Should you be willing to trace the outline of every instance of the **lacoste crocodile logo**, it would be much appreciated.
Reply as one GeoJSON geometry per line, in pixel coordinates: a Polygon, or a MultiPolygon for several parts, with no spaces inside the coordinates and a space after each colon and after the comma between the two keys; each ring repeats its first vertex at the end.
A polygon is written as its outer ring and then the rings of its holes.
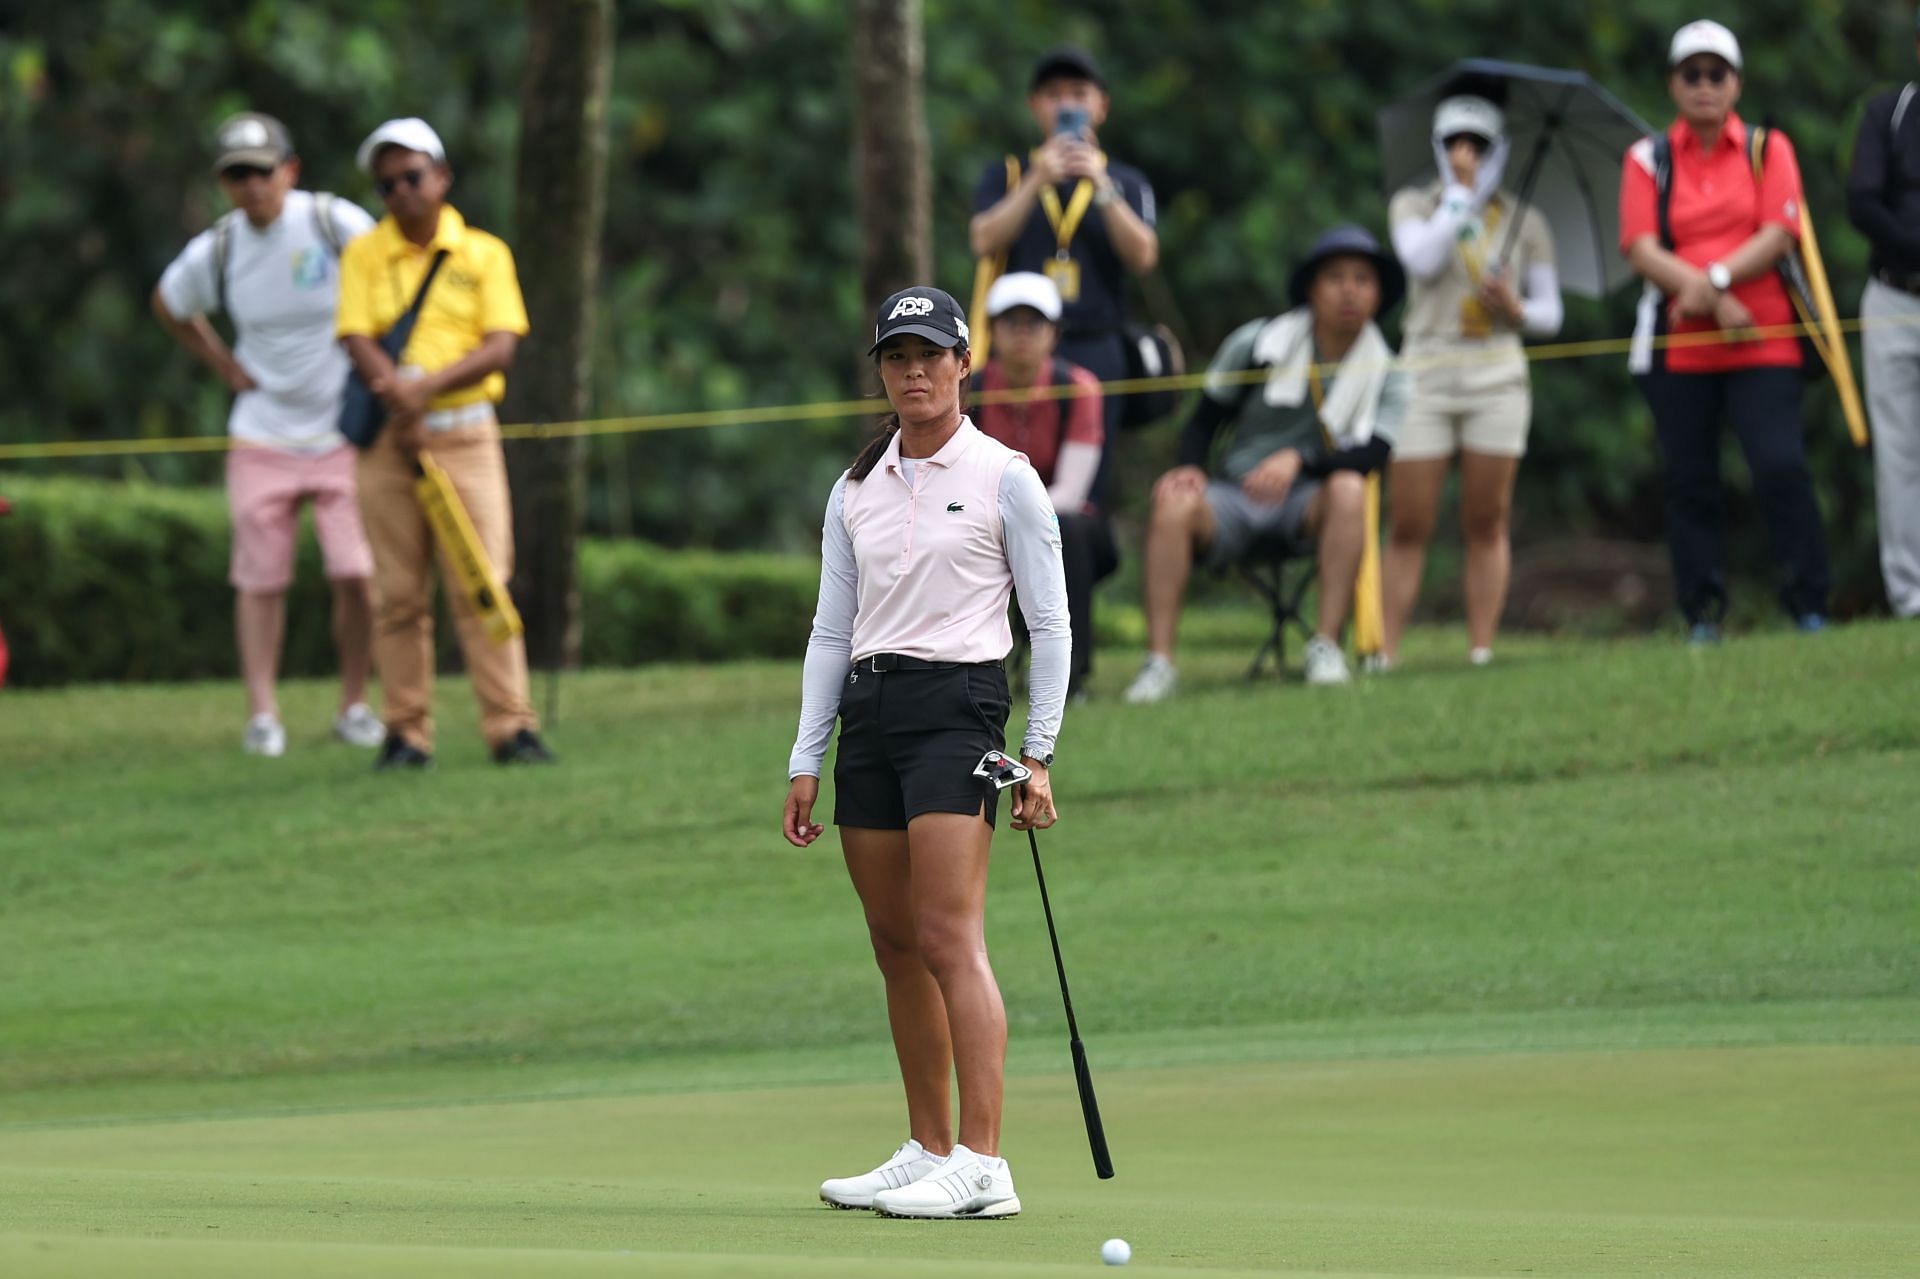
{"type": "Polygon", "coordinates": [[[963,503],[951,502],[946,506],[946,511],[950,513],[963,512],[965,508],[963,503]]]}

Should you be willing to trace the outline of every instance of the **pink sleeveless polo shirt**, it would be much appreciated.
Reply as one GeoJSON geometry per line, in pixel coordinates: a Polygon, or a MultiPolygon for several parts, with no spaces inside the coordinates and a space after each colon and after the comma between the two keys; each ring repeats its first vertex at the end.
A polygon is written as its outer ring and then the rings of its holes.
{"type": "Polygon", "coordinates": [[[853,547],[858,579],[858,600],[851,650],[854,659],[891,652],[924,660],[970,663],[999,661],[1013,646],[1007,610],[1014,580],[1007,559],[999,496],[1002,477],[1009,463],[1024,456],[987,437],[964,417],[952,438],[932,457],[913,460],[914,481],[910,484],[901,468],[898,432],[865,481],[849,481],[843,492],[843,516],[853,547]]]}

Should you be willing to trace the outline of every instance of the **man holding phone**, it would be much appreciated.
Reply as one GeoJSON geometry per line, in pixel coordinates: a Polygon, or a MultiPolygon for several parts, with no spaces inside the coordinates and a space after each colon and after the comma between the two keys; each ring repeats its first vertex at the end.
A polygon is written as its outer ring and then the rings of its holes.
{"type": "MultiPolygon", "coordinates": [[[[1053,281],[1062,299],[1058,356],[1108,382],[1127,377],[1125,275],[1149,272],[1158,262],[1154,193],[1140,170],[1110,161],[1098,143],[1097,130],[1107,119],[1110,103],[1103,74],[1087,51],[1065,46],[1043,54],[1032,74],[1028,98],[1030,114],[1045,140],[1022,162],[1011,156],[987,165],[976,188],[969,240],[977,257],[1000,260],[1004,272],[1037,271],[1053,281]]],[[[1121,399],[1109,395],[1103,404],[1109,453],[1119,425],[1121,399]]],[[[1103,494],[1105,465],[1092,495],[1097,504],[1103,494]]]]}

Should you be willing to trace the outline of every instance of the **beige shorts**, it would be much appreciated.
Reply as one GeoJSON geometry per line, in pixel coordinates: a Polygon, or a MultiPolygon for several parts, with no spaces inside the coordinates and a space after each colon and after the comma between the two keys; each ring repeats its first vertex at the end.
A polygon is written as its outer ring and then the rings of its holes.
{"type": "Polygon", "coordinates": [[[1531,419],[1531,392],[1525,364],[1519,360],[1489,362],[1483,354],[1466,347],[1452,350],[1425,349],[1412,359],[1411,393],[1408,410],[1394,444],[1392,456],[1395,461],[1442,459],[1463,451],[1515,459],[1525,454],[1531,419]]]}

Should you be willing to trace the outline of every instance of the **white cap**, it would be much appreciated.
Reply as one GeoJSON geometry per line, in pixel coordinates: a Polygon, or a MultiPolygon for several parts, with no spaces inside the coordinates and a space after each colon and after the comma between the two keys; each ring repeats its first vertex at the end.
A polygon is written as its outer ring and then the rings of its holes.
{"type": "Polygon", "coordinates": [[[1499,139],[1504,133],[1504,113],[1492,102],[1479,96],[1461,95],[1442,99],[1434,111],[1433,137],[1440,141],[1462,134],[1478,136],[1490,143],[1499,139]]]}
{"type": "Polygon", "coordinates": [[[1062,301],[1056,285],[1045,275],[1034,272],[1016,272],[1003,275],[992,285],[987,296],[986,309],[989,318],[997,318],[1013,308],[1024,306],[1036,310],[1050,322],[1058,322],[1062,309],[1062,301]]]}
{"type": "Polygon", "coordinates": [[[428,155],[437,162],[445,163],[446,157],[444,147],[438,134],[422,119],[410,117],[390,120],[382,124],[371,133],[360,146],[357,153],[357,164],[362,171],[371,173],[376,154],[382,147],[395,146],[428,155]]]}
{"type": "Polygon", "coordinates": [[[1742,68],[1741,50],[1737,39],[1727,27],[1710,20],[1698,20],[1685,25],[1675,33],[1670,46],[1668,67],[1676,67],[1692,56],[1707,53],[1722,58],[1737,72],[1742,68]]]}

